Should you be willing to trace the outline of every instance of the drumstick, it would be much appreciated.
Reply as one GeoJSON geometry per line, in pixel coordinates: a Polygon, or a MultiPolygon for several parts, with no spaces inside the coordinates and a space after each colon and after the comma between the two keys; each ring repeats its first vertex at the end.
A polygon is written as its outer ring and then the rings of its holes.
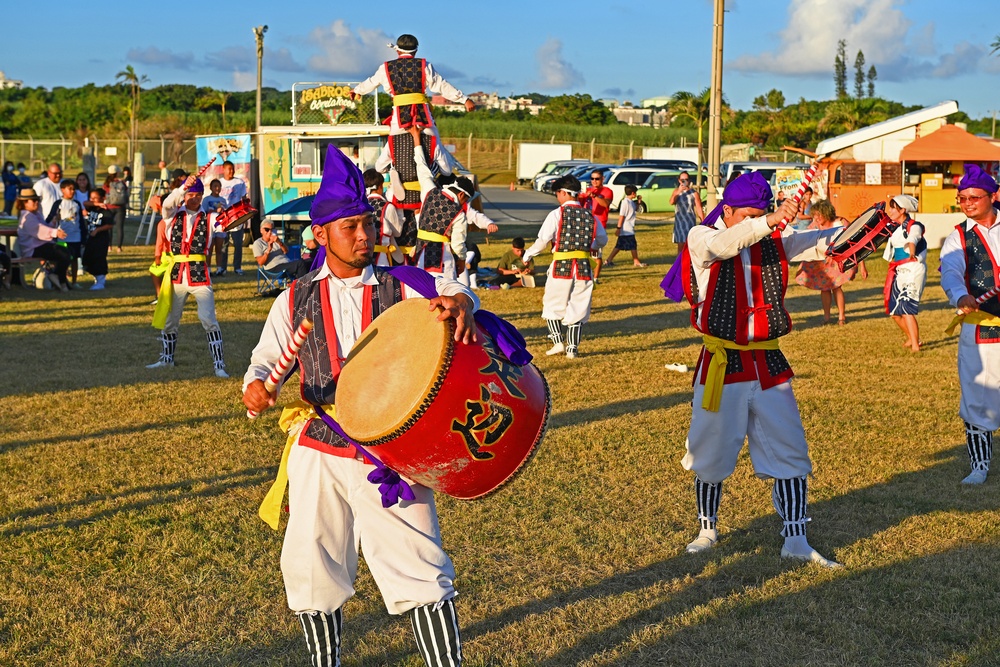
{"type": "MultiPolygon", "coordinates": [[[[993,288],[982,295],[976,299],[976,305],[978,306],[986,302],[991,298],[1000,294],[1000,286],[993,288]]],[[[966,314],[962,309],[956,310],[956,315],[961,315],[966,314]]]]}
{"type": "MultiPolygon", "coordinates": [[[[799,203],[805,191],[809,186],[815,175],[819,166],[819,157],[812,164],[805,174],[792,200],[795,204],[799,203]]],[[[776,228],[779,232],[783,232],[789,221],[786,217],[779,222],[776,228]]]]}
{"type": "MultiPolygon", "coordinates": [[[[207,171],[217,158],[217,156],[213,156],[210,161],[203,166],[195,176],[196,179],[200,179],[207,171]]],[[[182,192],[187,190],[187,185],[186,180],[181,186],[182,192]]]]}
{"type": "MultiPolygon", "coordinates": [[[[270,394],[276,388],[292,364],[297,354],[314,325],[310,319],[304,319],[294,333],[286,348],[268,377],[264,382],[265,388],[270,394]]],[[[248,409],[247,414],[248,419],[255,419],[259,414],[248,409]]]]}

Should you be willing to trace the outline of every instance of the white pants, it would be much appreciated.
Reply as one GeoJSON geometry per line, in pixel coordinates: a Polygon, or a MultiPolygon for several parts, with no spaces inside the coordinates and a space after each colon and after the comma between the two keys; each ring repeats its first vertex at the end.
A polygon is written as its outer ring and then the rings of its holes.
{"type": "MultiPolygon", "coordinates": [[[[165,333],[177,333],[182,316],[184,306],[189,295],[193,296],[197,303],[199,320],[206,332],[221,330],[216,318],[214,298],[214,290],[210,285],[196,286],[174,283],[173,288],[173,295],[171,303],[171,310],[167,318],[163,331],[165,333]]],[[[169,276],[164,276],[165,280],[169,280],[169,276]]]]}
{"type": "Polygon", "coordinates": [[[585,324],[589,319],[593,288],[593,280],[581,280],[574,278],[562,278],[553,276],[555,260],[549,265],[543,297],[543,305],[542,318],[548,320],[560,320],[564,325],[585,324]]]}
{"type": "Polygon", "coordinates": [[[975,327],[971,325],[961,325],[958,349],[958,372],[961,391],[961,397],[959,413],[963,420],[988,431],[993,431],[1000,428],[1000,343],[980,344],[975,343],[975,327]]]}
{"type": "MultiPolygon", "coordinates": [[[[687,452],[681,461],[684,469],[693,471],[705,482],[716,484],[729,477],[735,469],[738,456],[745,440],[749,443],[749,453],[755,473],[761,479],[789,479],[808,475],[812,469],[803,427],[790,381],[764,390],[758,381],[730,383],[724,386],[719,412],[712,412],[701,408],[705,385],[695,384],[692,419],[686,444],[687,452]]],[[[700,370],[696,369],[696,377],[700,377],[700,370]]]]}
{"type": "Polygon", "coordinates": [[[426,487],[410,482],[417,500],[383,508],[378,487],[366,480],[373,467],[355,459],[333,456],[295,443],[288,458],[289,496],[289,516],[281,556],[281,566],[289,608],[296,612],[313,611],[332,613],[353,596],[360,547],[390,614],[402,614],[416,607],[448,600],[455,596],[453,564],[441,546],[440,533],[432,491],[426,487]]]}

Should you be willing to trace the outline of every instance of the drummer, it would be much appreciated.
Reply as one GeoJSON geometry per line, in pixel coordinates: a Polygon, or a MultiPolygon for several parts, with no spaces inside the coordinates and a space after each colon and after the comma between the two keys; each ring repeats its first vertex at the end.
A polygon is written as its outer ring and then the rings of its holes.
{"type": "Polygon", "coordinates": [[[742,175],[726,186],[721,203],[688,235],[688,250],[682,258],[684,290],[691,305],[693,325],[703,335],[704,345],[695,372],[693,410],[682,467],[695,473],[695,491],[700,532],[685,551],[695,553],[712,548],[718,540],[717,519],[723,481],[733,473],[745,439],[748,443],[751,462],[759,479],[773,480],[772,501],[783,524],[781,557],[812,562],[827,567],[840,567],[811,547],[806,538],[807,477],[812,471],[805,434],[791,386],[792,371],[776,340],[791,330],[791,319],[784,306],[785,280],[789,261],[822,258],[837,229],[805,231],[783,236],[775,229],[782,219],[793,219],[798,206],[788,199],[774,213],[764,216],[772,200],[771,186],[758,172],[742,175]]]}
{"type": "MultiPolygon", "coordinates": [[[[262,383],[277,363],[294,330],[305,316],[313,320],[315,328],[298,355],[301,382],[289,391],[305,399],[285,408],[279,421],[288,432],[287,473],[290,512],[280,561],[289,607],[298,615],[313,665],[339,665],[343,604],[354,595],[359,543],[390,615],[410,615],[420,654],[428,666],[461,665],[461,648],[455,604],[454,567],[442,547],[433,493],[425,486],[409,483],[417,499],[383,508],[380,490],[366,479],[374,468],[317,416],[317,405],[332,415],[338,370],[360,334],[382,311],[412,293],[382,267],[372,267],[376,229],[361,172],[335,145],[328,149],[322,183],[311,210],[314,237],[326,250],[325,264],[297,281],[274,301],[244,379],[244,404],[256,413],[274,405],[277,393],[269,394],[262,383]]],[[[443,308],[438,320],[455,319],[456,339],[469,343],[476,339],[473,313],[479,306],[474,294],[458,282],[438,276],[435,283],[440,296],[430,301],[430,308],[443,308]]],[[[277,529],[277,506],[264,519],[277,529]]]]}
{"type": "Polygon", "coordinates": [[[910,195],[900,194],[892,198],[886,208],[886,215],[898,225],[887,242],[883,257],[889,263],[884,292],[885,310],[907,337],[902,346],[914,352],[920,352],[919,328],[916,317],[921,297],[926,281],[926,267],[927,243],[924,237],[925,228],[923,224],[911,218],[910,214],[917,211],[918,200],[910,195]]]}

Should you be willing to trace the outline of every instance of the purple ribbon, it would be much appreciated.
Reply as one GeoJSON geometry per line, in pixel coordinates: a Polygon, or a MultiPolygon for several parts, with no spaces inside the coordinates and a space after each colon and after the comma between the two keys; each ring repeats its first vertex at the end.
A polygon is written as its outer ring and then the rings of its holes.
{"type": "Polygon", "coordinates": [[[382,507],[387,508],[393,506],[401,500],[414,501],[416,497],[408,483],[395,471],[388,467],[377,458],[347,435],[338,422],[331,417],[319,406],[315,406],[315,410],[325,424],[346,442],[353,446],[375,465],[375,469],[367,477],[372,484],[378,484],[381,497],[382,507]]]}

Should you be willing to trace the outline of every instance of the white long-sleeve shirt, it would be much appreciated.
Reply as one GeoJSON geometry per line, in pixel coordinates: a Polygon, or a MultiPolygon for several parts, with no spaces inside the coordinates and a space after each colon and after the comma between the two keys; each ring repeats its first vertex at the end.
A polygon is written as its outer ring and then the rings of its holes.
{"type": "MultiPolygon", "coordinates": [[[[554,242],[561,218],[562,207],[580,206],[579,202],[571,200],[561,204],[560,208],[555,209],[548,214],[540,227],[536,241],[526,250],[522,260],[526,263],[543,252],[550,243],[554,242]]],[[[598,223],[595,230],[596,234],[591,246],[591,250],[597,250],[607,245],[608,237],[604,226],[598,223]]]]}
{"type": "MultiPolygon", "coordinates": [[[[424,65],[426,91],[435,91],[444,97],[457,103],[462,104],[467,100],[467,96],[461,91],[456,88],[435,71],[431,63],[425,60],[424,65]]],[[[391,95],[391,88],[385,64],[382,64],[372,76],[360,83],[354,88],[354,92],[359,95],[363,95],[373,92],[380,86],[391,95]]]]}
{"type": "MultiPolygon", "coordinates": [[[[962,244],[960,231],[956,228],[946,238],[942,246],[940,254],[941,272],[941,287],[945,292],[952,306],[957,306],[958,301],[969,293],[966,283],[966,259],[962,244]]],[[[990,251],[994,257],[1000,257],[1000,218],[989,228],[967,218],[964,224],[966,230],[971,229],[977,225],[986,241],[990,251]]],[[[996,278],[1000,283],[1000,277],[996,278]]]]}
{"type": "MultiPolygon", "coordinates": [[[[371,266],[365,268],[359,276],[343,279],[336,277],[325,263],[312,282],[326,280],[329,286],[330,304],[337,336],[338,349],[336,353],[339,357],[345,358],[362,332],[364,285],[376,286],[378,281],[371,266]]],[[[256,379],[265,380],[286,348],[293,335],[289,305],[290,291],[286,290],[279,294],[271,308],[264,325],[260,340],[252,352],[249,366],[244,377],[243,392],[256,379]]],[[[464,294],[472,300],[474,311],[479,309],[479,300],[473,292],[456,280],[447,279],[439,276],[435,280],[438,293],[442,296],[453,296],[464,294]]],[[[404,283],[403,298],[421,297],[404,283]]]]}

